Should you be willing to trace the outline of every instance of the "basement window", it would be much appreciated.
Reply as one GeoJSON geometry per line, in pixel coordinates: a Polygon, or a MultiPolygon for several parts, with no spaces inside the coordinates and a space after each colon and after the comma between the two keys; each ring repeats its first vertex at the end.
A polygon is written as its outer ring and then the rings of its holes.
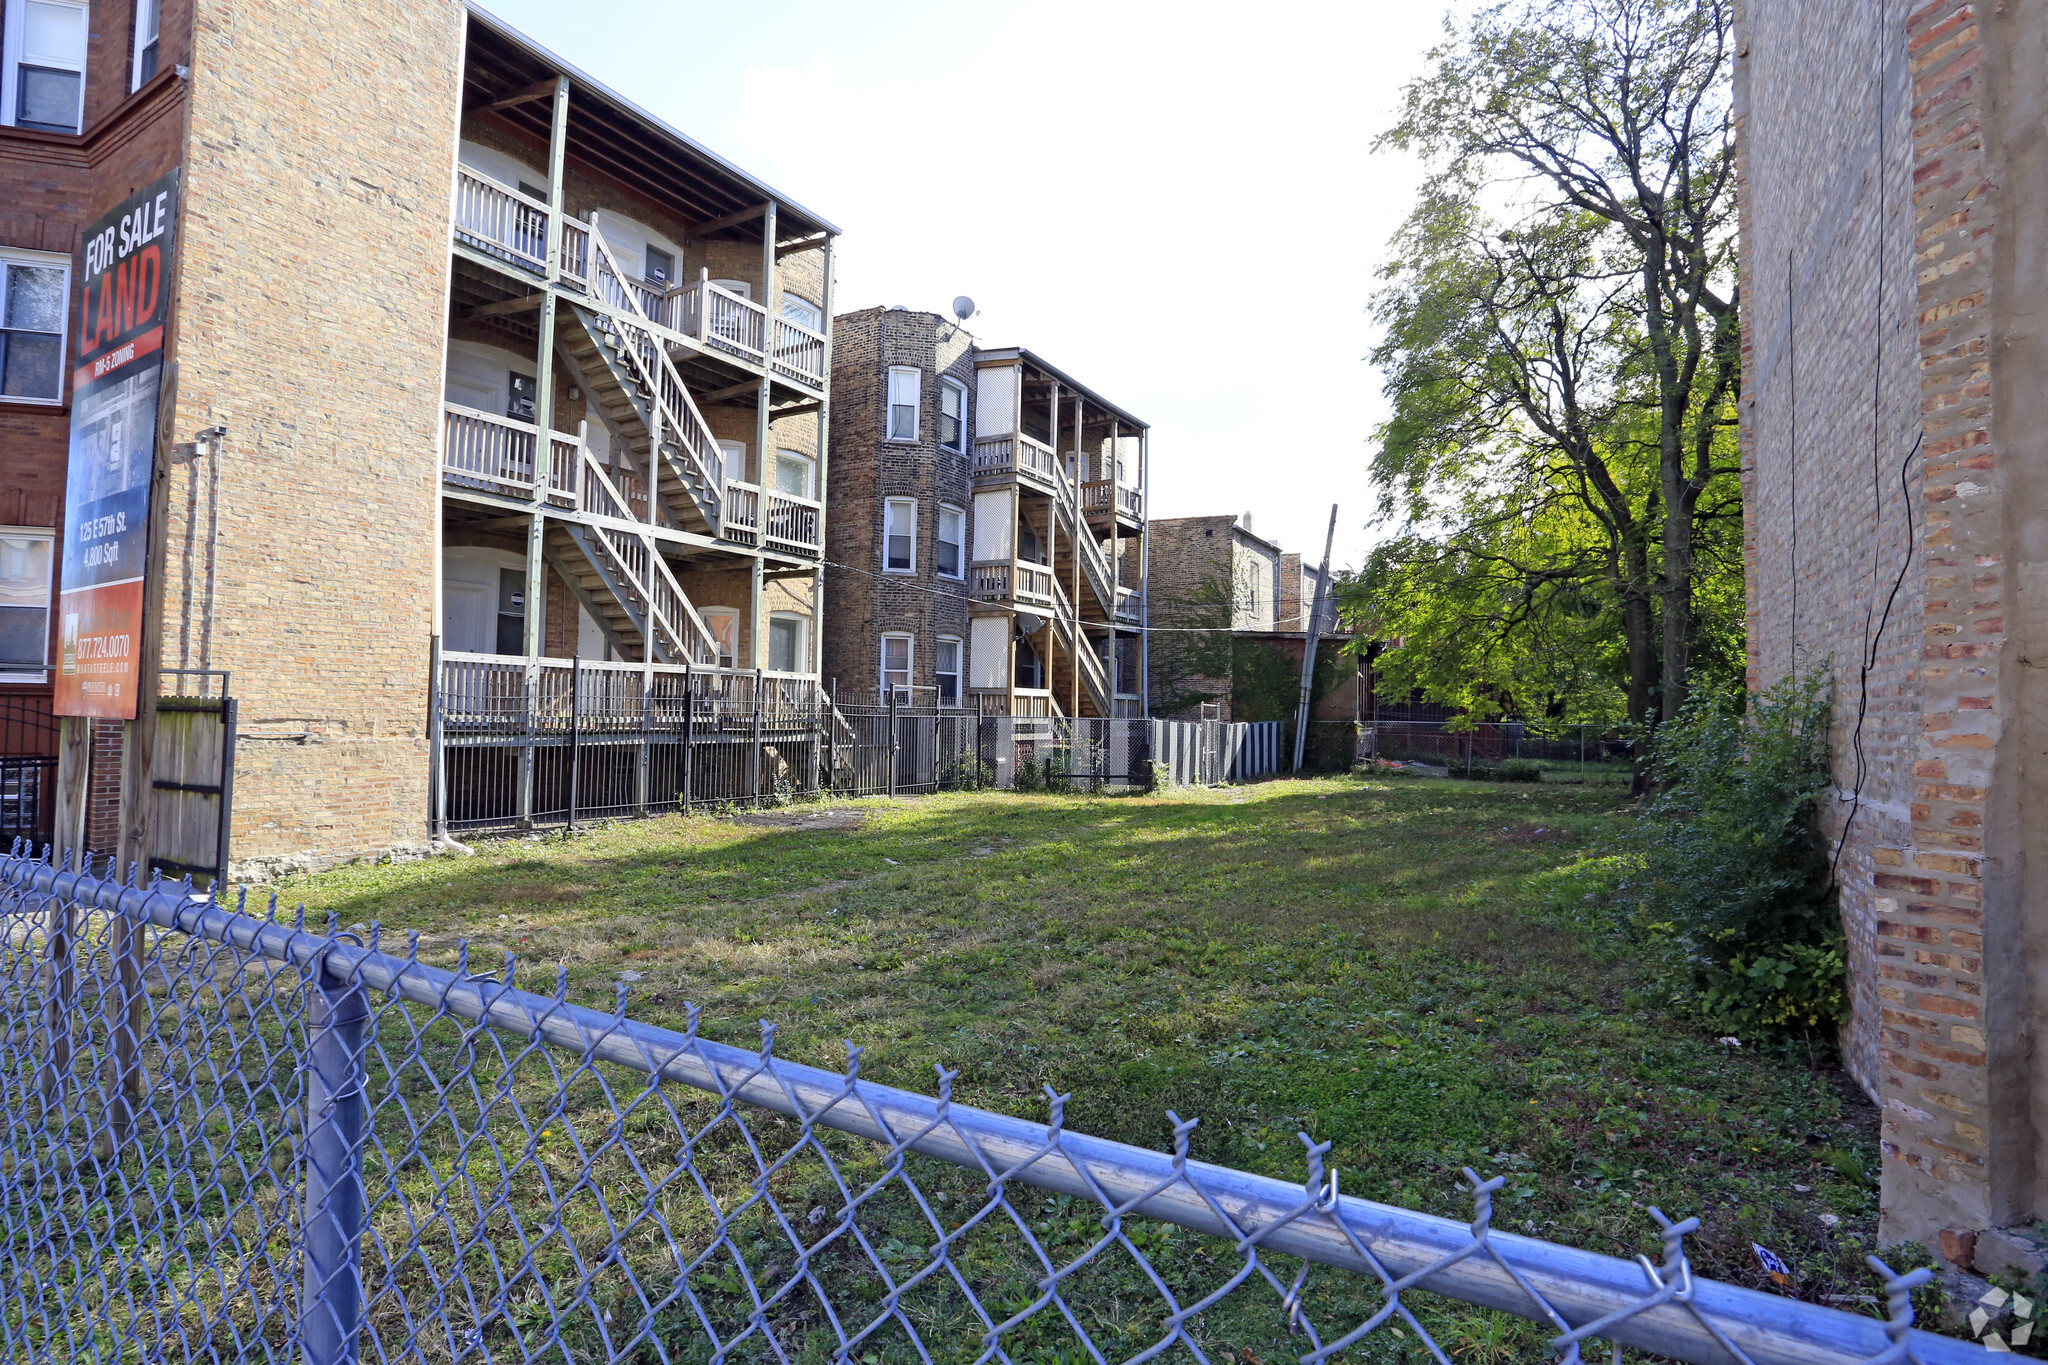
{"type": "Polygon", "coordinates": [[[885,693],[896,692],[902,701],[908,702],[910,698],[914,637],[908,634],[885,634],[881,640],[881,682],[885,693]]]}

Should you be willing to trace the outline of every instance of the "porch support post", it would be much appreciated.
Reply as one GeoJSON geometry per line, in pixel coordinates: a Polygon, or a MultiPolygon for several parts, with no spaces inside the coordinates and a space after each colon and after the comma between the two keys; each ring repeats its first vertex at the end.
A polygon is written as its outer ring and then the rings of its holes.
{"type": "Polygon", "coordinates": [[[551,211],[548,219],[546,251],[545,278],[551,283],[559,277],[559,250],[561,238],[561,220],[566,210],[564,181],[566,152],[566,138],[569,98],[569,79],[565,76],[558,76],[552,102],[549,171],[549,203],[551,211]]]}

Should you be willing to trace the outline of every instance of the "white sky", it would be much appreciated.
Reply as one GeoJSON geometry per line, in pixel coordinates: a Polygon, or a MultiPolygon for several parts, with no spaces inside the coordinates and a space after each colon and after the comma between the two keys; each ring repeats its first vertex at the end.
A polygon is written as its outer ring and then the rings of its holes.
{"type": "Polygon", "coordinates": [[[1385,409],[1366,357],[1372,338],[1365,310],[1387,242],[1412,201],[1417,172],[1400,158],[1368,152],[1441,29],[1443,2],[1274,0],[1252,7],[1114,0],[1049,0],[1012,4],[782,0],[775,4],[678,5],[648,0],[593,6],[551,0],[486,0],[504,20],[842,228],[837,310],[895,303],[945,314],[960,293],[981,305],[971,329],[987,345],[1023,344],[1153,426],[1153,516],[1252,512],[1256,531],[1315,562],[1333,499],[1341,505],[1335,563],[1353,567],[1371,542],[1367,436],[1385,409]]]}

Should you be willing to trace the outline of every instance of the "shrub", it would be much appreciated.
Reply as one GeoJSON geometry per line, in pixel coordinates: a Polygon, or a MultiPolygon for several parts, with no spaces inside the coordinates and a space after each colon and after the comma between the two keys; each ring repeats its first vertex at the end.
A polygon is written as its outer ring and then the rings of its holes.
{"type": "Polygon", "coordinates": [[[1826,851],[1814,826],[1820,799],[1830,783],[1826,673],[1818,671],[1748,696],[1746,714],[1739,698],[1700,691],[1653,738],[1651,768],[1655,795],[1641,815],[1624,892],[1644,927],[1669,937],[1683,952],[1701,1006],[1719,1023],[1753,1033],[1830,1031],[1844,1010],[1842,937],[1826,851]]]}
{"type": "Polygon", "coordinates": [[[1517,758],[1507,760],[1501,764],[1499,771],[1499,780],[1505,782],[1535,783],[1543,781],[1543,770],[1540,763],[1534,760],[1517,758]]]}

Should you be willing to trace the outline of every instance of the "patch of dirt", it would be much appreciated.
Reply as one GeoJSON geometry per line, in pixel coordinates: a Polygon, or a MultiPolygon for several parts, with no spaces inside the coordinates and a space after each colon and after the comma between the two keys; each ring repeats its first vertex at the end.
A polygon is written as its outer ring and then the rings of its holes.
{"type": "Polygon", "coordinates": [[[793,810],[752,811],[735,814],[732,818],[736,824],[818,832],[846,832],[859,828],[869,818],[870,812],[860,810],[841,809],[809,812],[793,810]]]}

